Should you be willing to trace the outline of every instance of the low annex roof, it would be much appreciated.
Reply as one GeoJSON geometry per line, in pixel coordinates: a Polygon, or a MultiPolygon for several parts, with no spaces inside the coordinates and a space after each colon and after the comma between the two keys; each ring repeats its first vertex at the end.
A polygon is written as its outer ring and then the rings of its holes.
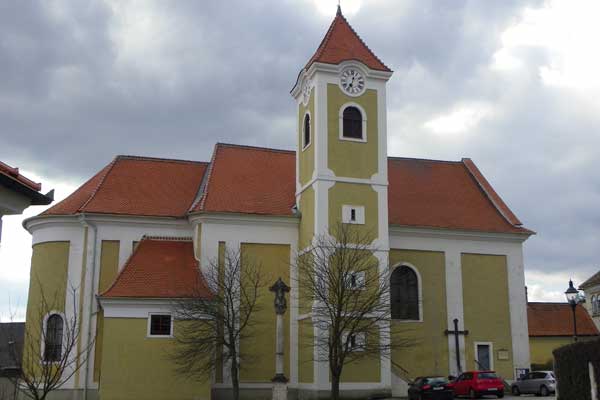
{"type": "MultiPolygon", "coordinates": [[[[571,305],[564,303],[528,302],[527,309],[529,332],[529,337],[556,336],[573,336],[573,323],[571,305]]],[[[589,315],[582,305],[577,305],[576,309],[577,331],[578,335],[585,336],[592,336],[599,335],[600,333],[589,315]]]]}
{"type": "Polygon", "coordinates": [[[117,156],[114,160],[64,200],[45,211],[42,215],[65,215],[81,213],[98,213],[143,216],[185,217],[194,200],[207,167],[209,163],[201,162],[130,156],[117,156]]]}
{"type": "Polygon", "coordinates": [[[53,190],[46,194],[39,193],[42,189],[41,183],[34,182],[20,173],[19,168],[12,167],[0,161],[0,186],[5,186],[26,196],[31,199],[31,205],[49,205],[53,200],[53,190]]]}
{"type": "Polygon", "coordinates": [[[315,62],[319,62],[329,64],[338,64],[346,60],[356,60],[361,62],[370,68],[376,70],[391,72],[391,69],[386,66],[371,50],[359,36],[351,26],[341,12],[341,7],[338,6],[338,10],[334,19],[318,48],[305,67],[307,69],[315,62]]]}
{"type": "MultiPolygon", "coordinates": [[[[295,172],[295,152],[275,149],[217,143],[211,161],[207,163],[120,156],[64,200],[48,210],[42,215],[59,215],[89,212],[110,214],[184,217],[190,213],[233,213],[278,216],[294,216],[296,183],[295,172]]],[[[443,161],[389,157],[388,162],[388,190],[389,224],[399,226],[506,233],[533,234],[526,229],[499,196],[470,159],[458,161],[443,161]]]]}
{"type": "Polygon", "coordinates": [[[99,296],[103,298],[184,298],[196,295],[203,295],[210,297],[211,293],[201,276],[198,264],[194,256],[193,243],[190,238],[155,238],[149,237],[141,240],[110,288],[99,296]]]}

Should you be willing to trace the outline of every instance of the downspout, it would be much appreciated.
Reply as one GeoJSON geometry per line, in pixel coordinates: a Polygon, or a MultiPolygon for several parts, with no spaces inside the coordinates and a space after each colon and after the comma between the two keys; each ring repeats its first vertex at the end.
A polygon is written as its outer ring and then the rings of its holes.
{"type": "Polygon", "coordinates": [[[97,226],[86,219],[84,212],[78,218],[83,227],[91,227],[94,233],[91,268],[91,273],[90,296],[89,303],[88,326],[86,347],[87,347],[86,354],[84,382],[83,400],[87,400],[89,372],[89,358],[91,349],[89,345],[91,338],[91,333],[93,310],[93,306],[95,298],[94,286],[96,270],[97,239],[97,226]]]}

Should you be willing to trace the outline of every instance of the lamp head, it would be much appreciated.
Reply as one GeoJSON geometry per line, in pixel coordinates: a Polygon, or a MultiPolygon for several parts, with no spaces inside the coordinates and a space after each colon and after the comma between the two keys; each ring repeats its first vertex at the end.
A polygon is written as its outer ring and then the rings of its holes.
{"type": "Polygon", "coordinates": [[[565,291],[565,295],[568,303],[574,305],[572,304],[577,304],[578,300],[579,291],[575,288],[574,288],[572,280],[570,280],[568,289],[565,291]]]}

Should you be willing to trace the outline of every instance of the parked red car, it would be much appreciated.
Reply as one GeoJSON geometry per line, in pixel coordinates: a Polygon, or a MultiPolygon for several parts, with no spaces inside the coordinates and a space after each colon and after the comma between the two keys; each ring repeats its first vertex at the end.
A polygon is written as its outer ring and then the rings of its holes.
{"type": "Polygon", "coordinates": [[[504,385],[502,380],[498,377],[494,371],[471,371],[462,373],[452,384],[455,396],[467,396],[470,398],[478,398],[484,395],[495,395],[499,398],[504,398],[504,385]]]}

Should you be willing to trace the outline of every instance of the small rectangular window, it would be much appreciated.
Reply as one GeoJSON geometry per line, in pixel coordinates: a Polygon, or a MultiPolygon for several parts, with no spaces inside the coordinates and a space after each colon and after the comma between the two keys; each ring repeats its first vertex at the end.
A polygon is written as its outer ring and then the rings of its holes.
{"type": "Polygon", "coordinates": [[[353,223],[354,222],[356,221],[356,209],[352,208],[351,210],[351,214],[350,219],[353,223]]]}
{"type": "Polygon", "coordinates": [[[352,224],[365,224],[365,211],[364,206],[354,205],[342,205],[342,222],[352,224]]]}
{"type": "Polygon", "coordinates": [[[342,337],[342,341],[343,345],[347,344],[350,351],[364,351],[366,343],[366,332],[356,332],[358,333],[350,334],[344,333],[342,337]]]}
{"type": "Polygon", "coordinates": [[[171,315],[165,314],[152,314],[150,317],[150,321],[149,336],[172,336],[172,319],[171,315]]]}

